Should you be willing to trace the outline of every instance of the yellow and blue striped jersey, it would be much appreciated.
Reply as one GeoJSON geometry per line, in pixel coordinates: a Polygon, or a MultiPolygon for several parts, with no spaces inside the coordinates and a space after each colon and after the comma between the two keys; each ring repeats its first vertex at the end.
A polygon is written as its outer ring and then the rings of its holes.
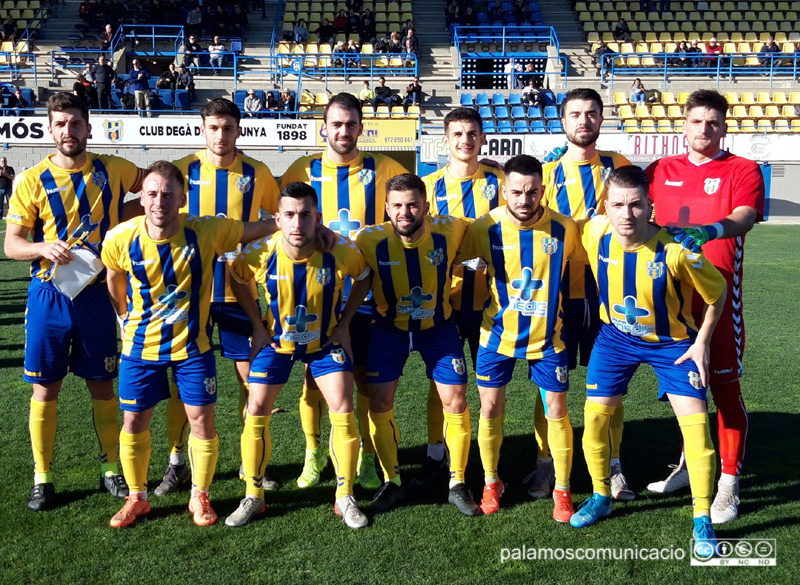
{"type": "Polygon", "coordinates": [[[191,356],[211,350],[208,329],[213,269],[219,255],[236,247],[243,235],[243,224],[237,220],[209,217],[199,218],[181,213],[181,226],[177,234],[168,239],[160,241],[153,240],[148,236],[144,215],[122,223],[108,233],[103,245],[102,260],[110,270],[127,273],[128,285],[128,303],[123,336],[122,355],[146,361],[166,362],[186,359],[191,356]]]}
{"type": "MultiPolygon", "coordinates": [[[[268,167],[263,163],[241,153],[237,154],[232,164],[226,167],[217,167],[208,161],[205,150],[179,159],[174,163],[183,173],[187,204],[181,211],[196,216],[214,216],[250,222],[258,220],[260,210],[273,216],[277,211],[279,188],[268,167]]],[[[234,259],[240,247],[236,247],[219,257],[214,270],[214,285],[212,289],[212,302],[237,302],[228,280],[230,276],[227,264],[234,259]]]]}
{"type": "Polygon", "coordinates": [[[580,244],[578,228],[573,220],[545,207],[541,218],[532,226],[521,228],[508,221],[506,207],[502,206],[473,223],[469,228],[460,249],[458,261],[480,258],[488,265],[490,292],[490,301],[483,315],[480,345],[500,354],[520,359],[538,359],[564,351],[564,344],[561,338],[561,294],[568,262],[585,263],[585,255],[580,244]]]}
{"type": "MultiPolygon", "coordinates": [[[[585,161],[560,160],[548,163],[543,166],[544,193],[541,204],[557,211],[577,221],[579,225],[597,214],[605,215],[605,180],[611,170],[632,164],[622,155],[612,151],[597,151],[592,159],[585,161]]],[[[573,265],[568,268],[570,285],[567,299],[597,298],[597,293],[589,267],[585,265],[582,270],[573,265]]]]}
{"type": "Polygon", "coordinates": [[[598,216],[585,225],[582,238],[599,290],[601,319],[621,331],[647,342],[678,341],[695,338],[697,331],[691,309],[693,294],[696,290],[707,304],[713,304],[726,290],[725,280],[715,267],[700,253],[691,253],[674,242],[672,237],[663,228],[646,243],[634,250],[625,250],[616,238],[607,216],[598,216]]]}
{"type": "Polygon", "coordinates": [[[395,234],[390,222],[362,229],[356,236],[356,241],[370,267],[374,272],[373,293],[376,304],[374,315],[400,330],[414,332],[429,329],[445,322],[451,317],[452,309],[449,299],[451,284],[451,267],[470,220],[448,216],[426,217],[421,238],[410,244],[405,243],[395,234]]]}
{"type": "MultiPolygon", "coordinates": [[[[502,170],[492,168],[481,164],[475,174],[462,179],[454,177],[449,173],[449,165],[423,178],[426,188],[431,215],[448,215],[476,219],[488,213],[493,209],[506,203],[502,191],[504,175],[502,170]]],[[[455,310],[483,311],[489,296],[487,277],[485,269],[469,270],[460,264],[453,266],[452,285],[450,296],[451,304],[455,310]]]]}
{"type": "MultiPolygon", "coordinates": [[[[99,246],[109,229],[121,222],[125,194],[137,184],[139,171],[135,164],[116,156],[87,153],[87,163],[77,170],[69,170],[56,166],[48,155],[43,161],[18,175],[15,180],[7,219],[8,223],[31,228],[33,242],[74,241],[85,231],[90,232],[85,241],[99,246]]],[[[31,276],[43,278],[48,274],[51,264],[49,260],[42,258],[31,263],[31,276]]]]}
{"type": "Polygon", "coordinates": [[[368,277],[368,269],[364,258],[352,241],[341,236],[330,252],[315,251],[309,258],[295,262],[285,254],[283,235],[279,232],[269,237],[256,240],[244,247],[231,266],[232,275],[241,282],[255,281],[264,287],[267,306],[265,321],[274,342],[281,347],[276,352],[287,354],[307,354],[319,351],[328,339],[338,322],[345,275],[359,280],[368,277]]]}

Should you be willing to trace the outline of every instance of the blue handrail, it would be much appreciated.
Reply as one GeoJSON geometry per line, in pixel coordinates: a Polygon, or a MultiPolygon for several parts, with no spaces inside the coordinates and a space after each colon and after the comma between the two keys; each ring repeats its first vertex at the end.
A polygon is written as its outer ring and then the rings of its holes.
{"type": "Polygon", "coordinates": [[[454,31],[454,43],[459,54],[461,53],[460,44],[465,43],[492,42],[502,44],[502,54],[506,55],[507,43],[522,43],[543,42],[555,47],[556,52],[560,52],[560,45],[554,27],[541,25],[521,26],[455,26],[454,31]]]}

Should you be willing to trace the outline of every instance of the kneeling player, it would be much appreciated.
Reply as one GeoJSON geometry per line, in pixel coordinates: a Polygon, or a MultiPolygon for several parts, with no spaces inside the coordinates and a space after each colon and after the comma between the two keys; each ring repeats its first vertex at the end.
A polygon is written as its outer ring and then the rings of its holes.
{"type": "Polygon", "coordinates": [[[151,456],[150,422],[155,404],[170,397],[168,371],[174,374],[191,429],[189,447],[193,484],[189,507],[197,526],[211,525],[218,519],[210,503],[208,490],[213,478],[218,457],[219,441],[214,422],[214,404],[217,396],[215,361],[206,327],[209,317],[213,267],[219,255],[243,242],[265,235],[274,229],[271,222],[248,223],[222,218],[200,218],[178,213],[186,201],[180,169],[165,161],[157,161],[149,167],[144,177],[141,200],[146,215],[120,224],[107,234],[102,251],[102,260],[108,270],[108,289],[115,309],[123,324],[123,343],[120,367],[119,396],[123,417],[123,429],[120,435],[120,459],[130,491],[126,505],[109,521],[112,527],[128,526],[151,511],[147,491],[147,473],[151,456]]]}
{"type": "Polygon", "coordinates": [[[585,226],[583,240],[598,287],[602,326],[588,366],[583,448],[595,492],[570,519],[570,524],[576,528],[586,527],[611,514],[611,497],[609,481],[609,424],[635,371],[641,363],[651,364],[659,380],[659,400],[670,402],[682,431],[693,496],[695,550],[700,554],[716,542],[709,514],[715,469],[715,455],[709,432],[706,396],[708,372],[709,342],[724,303],[726,287],[724,279],[703,255],[689,252],[674,243],[669,232],[647,222],[652,212],[647,177],[641,169],[632,166],[613,170],[607,180],[607,217],[598,216],[585,226]],[[696,290],[705,302],[702,323],[696,325],[688,302],[696,290]]]}
{"type": "MultiPolygon", "coordinates": [[[[467,516],[479,515],[480,511],[464,483],[471,431],[466,395],[467,376],[462,342],[451,316],[450,293],[452,264],[468,224],[467,220],[447,216],[429,217],[425,184],[418,176],[403,173],[386,182],[386,211],[391,221],[361,230],[355,239],[374,273],[375,318],[371,327],[367,369],[370,399],[370,432],[386,480],[375,496],[371,508],[379,513],[391,509],[403,499],[404,491],[398,471],[398,429],[393,410],[395,392],[406,361],[411,350],[419,351],[426,365],[427,376],[435,381],[444,412],[444,439],[450,454],[450,487],[448,500],[467,516]]],[[[352,293],[347,306],[362,300],[352,293]]]]}
{"type": "MultiPolygon", "coordinates": [[[[317,195],[313,187],[296,181],[286,185],[280,194],[276,221],[281,233],[255,242],[245,248],[232,264],[234,294],[253,324],[247,415],[241,439],[242,462],[246,484],[246,495],[237,510],[226,519],[227,526],[241,526],[265,511],[263,480],[272,449],[270,422],[274,401],[288,379],[294,362],[298,360],[306,363],[328,406],[331,425],[330,451],[337,478],[335,511],[351,529],[365,527],[368,519],[357,507],[353,492],[359,441],[353,406],[353,364],[344,347],[331,343],[345,276],[365,280],[369,272],[363,257],[353,243],[342,238],[326,254],[315,250],[317,229],[320,224],[317,195]],[[268,309],[265,328],[249,282],[254,278],[264,287],[268,309]]],[[[349,337],[344,328],[345,347],[349,350],[349,337]]]]}

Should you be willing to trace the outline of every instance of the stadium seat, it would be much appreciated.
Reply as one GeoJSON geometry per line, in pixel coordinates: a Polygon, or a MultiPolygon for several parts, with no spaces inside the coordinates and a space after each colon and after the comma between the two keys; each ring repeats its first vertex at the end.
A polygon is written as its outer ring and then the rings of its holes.
{"type": "Polygon", "coordinates": [[[788,99],[786,93],[782,91],[777,91],[773,93],[772,99],[772,103],[780,105],[788,103],[788,99]]]}
{"type": "Polygon", "coordinates": [[[661,103],[665,105],[671,105],[677,103],[674,95],[672,91],[667,91],[662,93],[661,99],[661,103]]]}
{"type": "Polygon", "coordinates": [[[471,107],[474,105],[474,101],[473,97],[471,93],[462,93],[460,96],[460,105],[464,107],[471,107]]]}
{"type": "Polygon", "coordinates": [[[476,94],[475,103],[478,106],[486,106],[490,105],[490,103],[488,95],[484,93],[476,94]]]}
{"type": "Polygon", "coordinates": [[[548,121],[548,130],[551,134],[562,133],[564,131],[560,119],[552,119],[548,121]]]}
{"type": "Polygon", "coordinates": [[[510,93],[508,97],[508,104],[512,106],[518,105],[522,105],[521,96],[519,93],[513,92],[515,93],[510,93]]]}
{"type": "Polygon", "coordinates": [[[520,106],[513,106],[511,110],[511,118],[517,120],[523,120],[526,118],[524,106],[518,105],[520,106]]]}
{"type": "Polygon", "coordinates": [[[508,134],[513,132],[510,120],[506,119],[502,119],[498,121],[498,132],[502,134],[508,134]]]}
{"type": "MultiPolygon", "coordinates": [[[[546,133],[546,129],[543,120],[539,119],[533,119],[530,123],[530,128],[532,133],[546,133]]],[[[800,122],[800,119],[796,121],[800,122]]]]}
{"type": "Polygon", "coordinates": [[[622,105],[628,103],[628,98],[625,92],[614,92],[613,101],[614,105],[622,105]]]}
{"type": "Polygon", "coordinates": [[[639,131],[638,120],[631,118],[632,119],[627,119],[623,121],[623,131],[627,133],[638,133],[639,131]]]}
{"type": "Polygon", "coordinates": [[[551,105],[545,107],[544,113],[544,117],[549,120],[557,120],[559,117],[558,111],[556,107],[551,105]]]}
{"type": "Polygon", "coordinates": [[[785,104],[781,106],[781,116],[787,118],[795,118],[795,106],[790,104],[785,104]]]}
{"type": "Polygon", "coordinates": [[[506,101],[504,95],[499,93],[494,93],[492,96],[492,105],[497,106],[501,106],[505,105],[506,101]]]}
{"type": "Polygon", "coordinates": [[[776,105],[771,104],[764,106],[764,113],[767,118],[773,119],[782,118],[782,113],[780,107],[776,105]]]}
{"type": "Polygon", "coordinates": [[[657,131],[660,133],[672,133],[673,131],[672,122],[668,119],[659,119],[657,122],[657,131]]]}
{"type": "Polygon", "coordinates": [[[656,104],[651,107],[651,111],[650,113],[653,118],[660,119],[664,119],[668,117],[665,109],[663,105],[656,104]]]}
{"type": "Polygon", "coordinates": [[[483,124],[483,128],[484,134],[491,134],[495,133],[495,128],[494,121],[490,119],[491,120],[484,120],[483,124]]]}
{"type": "Polygon", "coordinates": [[[726,119],[727,133],[739,133],[740,131],[738,120],[731,118],[726,119]]]}
{"type": "Polygon", "coordinates": [[[542,112],[538,107],[534,106],[529,106],[527,109],[527,117],[530,119],[540,119],[542,116],[542,112]]]}
{"type": "Polygon", "coordinates": [[[515,120],[513,129],[515,133],[529,133],[529,128],[527,122],[524,120],[515,120]]]}
{"type": "Polygon", "coordinates": [[[791,120],[791,131],[795,133],[800,133],[800,118],[795,118],[791,120]]]}
{"type": "Polygon", "coordinates": [[[499,120],[505,119],[509,119],[509,111],[507,106],[496,106],[494,110],[494,117],[499,120]]]}
{"type": "Polygon", "coordinates": [[[775,132],[784,133],[791,131],[789,124],[789,120],[781,118],[782,119],[777,119],[773,121],[773,128],[775,132]]]}
{"type": "Polygon", "coordinates": [[[750,119],[744,119],[740,121],[740,127],[742,132],[747,133],[756,133],[757,131],[754,120],[750,119]]]}
{"type": "Polygon", "coordinates": [[[624,120],[636,118],[635,117],[632,106],[628,104],[623,105],[619,106],[618,114],[620,118],[624,120]]]}
{"type": "Polygon", "coordinates": [[[733,118],[739,119],[743,119],[748,117],[747,108],[743,105],[736,105],[732,107],[732,112],[731,114],[733,118]]]}
{"type": "Polygon", "coordinates": [[[418,119],[421,115],[421,111],[420,106],[418,106],[410,105],[408,111],[408,117],[414,119],[418,119]]]}
{"type": "Polygon", "coordinates": [[[759,119],[757,122],[757,131],[764,133],[772,133],[773,129],[771,120],[767,119],[759,119]]]}
{"type": "Polygon", "coordinates": [[[641,119],[649,118],[650,114],[648,106],[645,104],[639,104],[635,106],[634,113],[634,117],[641,119]]]}
{"type": "Polygon", "coordinates": [[[670,119],[680,119],[684,118],[684,113],[682,107],[676,104],[674,104],[667,107],[667,114],[670,119]]]}

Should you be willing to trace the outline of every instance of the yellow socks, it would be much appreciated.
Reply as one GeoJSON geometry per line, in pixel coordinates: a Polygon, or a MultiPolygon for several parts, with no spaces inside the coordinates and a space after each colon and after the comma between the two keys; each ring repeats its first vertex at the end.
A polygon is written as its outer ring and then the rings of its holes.
{"type": "Polygon", "coordinates": [[[369,410],[370,434],[383,470],[385,480],[399,484],[398,463],[399,430],[392,410],[382,413],[376,413],[369,410]]]}
{"type": "Polygon", "coordinates": [[[331,429],[329,447],[330,453],[336,476],[337,485],[335,497],[337,501],[342,496],[353,494],[353,483],[355,479],[359,445],[359,439],[354,412],[344,413],[336,413],[330,412],[331,429]]]}
{"type": "Polygon", "coordinates": [[[244,428],[241,437],[241,456],[246,485],[246,495],[264,499],[264,491],[262,484],[266,468],[271,456],[272,446],[270,430],[271,416],[260,416],[248,415],[245,420],[244,428]]]}
{"type": "Polygon", "coordinates": [[[204,491],[208,491],[214,475],[218,458],[219,446],[219,436],[217,435],[212,439],[200,439],[190,434],[188,442],[189,452],[189,458],[192,470],[192,486],[193,490],[204,491]]]}
{"type": "Polygon", "coordinates": [[[188,428],[188,420],[183,402],[180,400],[177,387],[174,381],[170,379],[170,391],[171,395],[166,406],[166,430],[168,442],[170,449],[170,455],[182,458],[184,453],[186,437],[186,432],[188,428]]]}
{"type": "Polygon", "coordinates": [[[550,455],[548,439],[547,435],[548,431],[544,405],[541,393],[537,393],[534,409],[534,420],[535,438],[537,443],[538,451],[537,458],[542,459],[548,459],[550,455]]]}
{"type": "Polygon", "coordinates": [[[53,482],[51,466],[53,457],[57,420],[57,401],[40,402],[31,397],[30,407],[29,426],[34,463],[34,484],[49,483],[53,482]]]}
{"type": "Polygon", "coordinates": [[[361,444],[360,448],[363,453],[375,453],[375,448],[370,435],[369,408],[369,397],[363,395],[359,392],[356,392],[356,414],[358,421],[358,427],[361,444]]]}
{"type": "Polygon", "coordinates": [[[463,413],[457,414],[448,413],[443,411],[444,423],[443,433],[445,442],[450,453],[450,482],[455,483],[463,483],[465,478],[465,471],[468,459],[471,436],[471,424],[468,406],[463,413]]]}
{"type": "Polygon", "coordinates": [[[569,489],[572,463],[573,449],[573,431],[568,413],[561,419],[547,418],[548,426],[548,440],[555,470],[555,487],[561,490],[565,490],[569,489]]]}
{"type": "Polygon", "coordinates": [[[611,419],[610,426],[611,456],[610,454],[611,460],[620,458],[620,447],[623,433],[624,413],[624,406],[621,402],[616,408],[611,419]]]}
{"type": "Polygon", "coordinates": [[[123,429],[120,433],[120,457],[124,476],[131,492],[147,492],[147,476],[151,455],[151,435],[149,429],[135,434],[128,433],[123,429]]]}
{"type": "Polygon", "coordinates": [[[318,388],[308,388],[304,382],[299,405],[299,410],[301,425],[306,441],[306,450],[312,450],[317,448],[320,443],[320,431],[321,418],[324,413],[326,405],[321,392],[318,388]]]}
{"type": "Polygon", "coordinates": [[[611,496],[609,473],[611,447],[609,443],[609,428],[615,410],[620,407],[602,405],[587,399],[584,410],[584,417],[585,425],[583,439],[583,449],[589,473],[592,478],[593,491],[604,496],[611,496]]]}
{"type": "Polygon", "coordinates": [[[117,452],[119,433],[119,427],[117,418],[118,404],[117,399],[105,400],[96,400],[92,399],[92,419],[99,446],[99,456],[101,463],[101,475],[119,474],[119,467],[117,461],[117,452]]]}
{"type": "Polygon", "coordinates": [[[710,434],[709,420],[707,413],[698,413],[677,418],[683,437],[685,459],[689,475],[693,499],[694,517],[709,516],[716,469],[716,458],[710,434]]]}
{"type": "Polygon", "coordinates": [[[479,419],[478,438],[478,442],[481,460],[484,470],[485,479],[486,483],[496,483],[498,479],[497,469],[500,455],[500,450],[503,440],[503,415],[490,419],[485,418],[481,415],[479,419]]]}
{"type": "Polygon", "coordinates": [[[444,441],[443,426],[445,421],[445,417],[440,398],[433,380],[429,380],[429,386],[427,400],[427,439],[428,445],[437,445],[444,441]]]}

